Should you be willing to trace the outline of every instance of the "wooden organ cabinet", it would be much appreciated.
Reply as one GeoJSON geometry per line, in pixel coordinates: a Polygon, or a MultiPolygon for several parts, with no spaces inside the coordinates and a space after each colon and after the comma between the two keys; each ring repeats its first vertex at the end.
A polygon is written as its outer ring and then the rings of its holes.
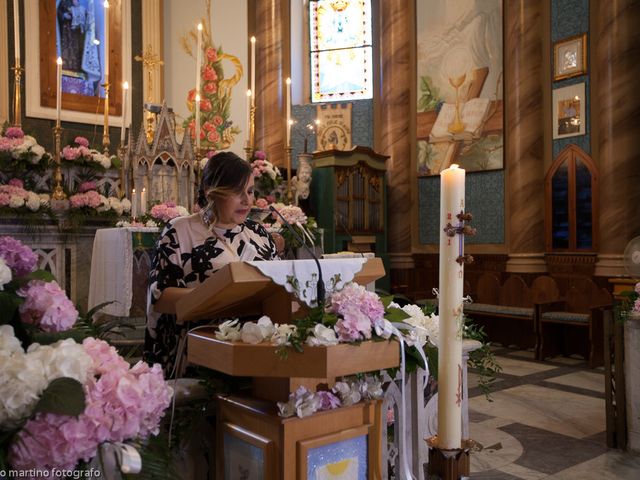
{"type": "Polygon", "coordinates": [[[386,206],[386,161],[389,157],[375,152],[367,147],[357,146],[350,150],[329,150],[314,153],[311,193],[311,207],[320,228],[324,229],[324,253],[334,253],[347,250],[360,253],[371,252],[382,258],[387,268],[387,229],[386,206]]]}

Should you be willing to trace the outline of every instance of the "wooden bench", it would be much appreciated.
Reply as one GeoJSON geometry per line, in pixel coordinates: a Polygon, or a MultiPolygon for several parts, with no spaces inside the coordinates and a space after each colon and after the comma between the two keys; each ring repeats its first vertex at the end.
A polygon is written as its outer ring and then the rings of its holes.
{"type": "Polygon", "coordinates": [[[536,305],[536,313],[537,331],[539,336],[536,358],[542,360],[550,356],[578,354],[584,357],[592,368],[603,364],[604,335],[603,330],[603,309],[611,306],[612,302],[611,296],[607,290],[599,287],[590,279],[585,277],[574,279],[563,300],[552,302],[541,302],[536,305]]]}
{"type": "Polygon", "coordinates": [[[541,276],[535,279],[530,289],[519,275],[511,275],[501,286],[497,275],[490,273],[483,273],[478,279],[475,302],[464,305],[465,314],[483,327],[490,341],[500,343],[507,346],[516,345],[522,348],[537,348],[538,338],[535,319],[535,303],[559,299],[559,294],[556,282],[550,276],[541,276]]]}

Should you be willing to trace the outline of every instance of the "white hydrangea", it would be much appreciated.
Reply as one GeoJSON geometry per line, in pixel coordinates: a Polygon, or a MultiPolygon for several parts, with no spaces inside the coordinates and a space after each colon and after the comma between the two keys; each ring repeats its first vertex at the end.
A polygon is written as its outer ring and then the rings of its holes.
{"type": "MultiPolygon", "coordinates": [[[[4,285],[8,283],[12,280],[12,270],[8,267],[4,258],[0,257],[0,291],[4,291],[4,285]]],[[[0,329],[5,326],[6,325],[0,326],[0,329]]],[[[0,351],[2,347],[0,343],[0,351]]]]}
{"type": "Polygon", "coordinates": [[[176,208],[179,214],[179,216],[189,216],[190,214],[188,210],[183,206],[177,206],[176,208]]]}
{"type": "Polygon", "coordinates": [[[105,196],[101,195],[99,196],[101,203],[96,209],[99,212],[103,212],[107,211],[111,208],[109,200],[108,200],[105,196]]]}
{"type": "Polygon", "coordinates": [[[39,195],[33,192],[29,191],[27,195],[26,204],[27,208],[32,211],[38,211],[41,205],[41,200],[39,195]]]}
{"type": "Polygon", "coordinates": [[[111,209],[115,211],[118,216],[122,215],[124,210],[122,204],[118,198],[114,197],[110,197],[108,198],[109,204],[111,209]]]}
{"type": "Polygon", "coordinates": [[[27,351],[27,356],[31,362],[40,362],[47,384],[53,380],[63,377],[73,378],[83,384],[86,383],[92,364],[92,359],[85,351],[81,344],[76,343],[73,339],[65,339],[50,345],[43,346],[38,344],[32,344],[27,351]]]}
{"type": "Polygon", "coordinates": [[[26,147],[26,148],[30,148],[38,145],[36,140],[33,136],[27,135],[23,136],[23,141],[22,145],[26,147]]]}
{"type": "MultiPolygon", "coordinates": [[[[0,325],[0,358],[5,357],[9,357],[15,354],[24,354],[20,341],[15,337],[14,330],[11,325],[0,325]]],[[[0,264],[4,263],[4,259],[0,259],[0,264]]]]}
{"type": "Polygon", "coordinates": [[[10,197],[9,206],[11,208],[18,208],[23,207],[25,203],[23,198],[17,195],[13,195],[10,197]]]}
{"type": "Polygon", "coordinates": [[[120,202],[124,212],[130,212],[131,210],[132,205],[130,200],[126,198],[123,198],[120,202]]]}
{"type": "Polygon", "coordinates": [[[45,148],[40,145],[33,145],[35,146],[31,147],[31,152],[30,150],[31,155],[30,160],[29,158],[30,163],[35,164],[39,163],[45,153],[45,148]]]}

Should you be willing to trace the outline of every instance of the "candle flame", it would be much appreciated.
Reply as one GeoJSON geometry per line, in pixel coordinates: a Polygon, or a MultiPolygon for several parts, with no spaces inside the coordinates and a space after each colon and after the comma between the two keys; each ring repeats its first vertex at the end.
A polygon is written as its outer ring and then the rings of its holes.
{"type": "Polygon", "coordinates": [[[294,123],[295,122],[291,119],[288,119],[288,123],[289,125],[293,125],[294,123]]]}
{"type": "Polygon", "coordinates": [[[127,90],[129,89],[129,85],[128,81],[124,81],[126,82],[123,82],[123,89],[127,90]]]}
{"type": "Polygon", "coordinates": [[[291,84],[291,79],[292,78],[288,77],[286,79],[286,84],[289,85],[291,84]]]}
{"type": "Polygon", "coordinates": [[[203,27],[202,23],[198,23],[197,28],[200,31],[202,31],[203,27]]]}
{"type": "Polygon", "coordinates": [[[458,169],[459,167],[459,165],[457,164],[451,164],[449,168],[452,169],[458,169]]]}
{"type": "Polygon", "coordinates": [[[104,4],[104,8],[109,8],[109,1],[107,0],[105,0],[103,6],[104,4]]]}
{"type": "Polygon", "coordinates": [[[196,94],[195,99],[196,102],[200,102],[201,99],[200,94],[196,94]]]}
{"type": "Polygon", "coordinates": [[[146,188],[143,188],[142,192],[145,193],[146,193],[146,188]]]}
{"type": "Polygon", "coordinates": [[[134,187],[132,190],[132,194],[135,195],[136,191],[136,190],[134,187]]]}
{"type": "Polygon", "coordinates": [[[249,97],[253,96],[252,95],[252,93],[251,89],[248,89],[246,92],[246,96],[249,97]]]}
{"type": "Polygon", "coordinates": [[[250,37],[250,39],[251,43],[255,44],[256,42],[256,38],[257,37],[254,36],[250,37]]]}
{"type": "Polygon", "coordinates": [[[60,57],[58,57],[56,61],[56,62],[58,65],[62,65],[63,61],[62,63],[62,58],[60,57]]]}

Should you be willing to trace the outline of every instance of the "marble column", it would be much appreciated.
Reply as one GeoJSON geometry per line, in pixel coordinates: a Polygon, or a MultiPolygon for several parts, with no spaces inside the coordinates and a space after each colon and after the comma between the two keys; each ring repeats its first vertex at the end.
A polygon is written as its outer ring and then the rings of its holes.
{"type": "Polygon", "coordinates": [[[614,2],[591,1],[593,24],[592,77],[591,98],[593,103],[592,128],[594,135],[593,152],[600,171],[599,259],[594,274],[605,276],[624,274],[622,255],[629,240],[640,234],[640,211],[637,207],[640,203],[640,158],[638,146],[638,119],[640,115],[640,96],[637,86],[637,81],[640,75],[639,51],[640,39],[640,0],[619,0],[614,2]]]}
{"type": "Polygon", "coordinates": [[[505,93],[506,97],[505,118],[505,160],[507,197],[507,220],[509,256],[507,271],[516,272],[540,272],[546,270],[544,259],[544,162],[543,154],[544,126],[542,83],[543,54],[542,35],[542,0],[504,1],[505,15],[505,93]]]}
{"type": "Polygon", "coordinates": [[[256,91],[255,148],[266,152],[268,160],[280,167],[284,166],[284,155],[286,120],[284,93],[285,78],[290,75],[289,62],[290,58],[289,19],[289,0],[255,0],[255,28],[252,33],[256,38],[256,91]]]}
{"type": "Polygon", "coordinates": [[[379,98],[373,98],[378,104],[376,115],[376,135],[375,148],[377,152],[391,156],[387,162],[387,178],[388,212],[393,211],[393,215],[388,215],[388,247],[390,259],[392,289],[401,291],[409,282],[409,275],[414,266],[411,254],[411,227],[417,223],[411,220],[411,182],[415,180],[416,173],[411,169],[412,145],[415,141],[415,135],[411,136],[411,119],[415,118],[415,100],[412,104],[411,90],[415,84],[415,54],[412,54],[412,42],[415,37],[415,2],[408,0],[385,0],[380,2],[379,25],[380,64],[379,69],[379,98]]]}

